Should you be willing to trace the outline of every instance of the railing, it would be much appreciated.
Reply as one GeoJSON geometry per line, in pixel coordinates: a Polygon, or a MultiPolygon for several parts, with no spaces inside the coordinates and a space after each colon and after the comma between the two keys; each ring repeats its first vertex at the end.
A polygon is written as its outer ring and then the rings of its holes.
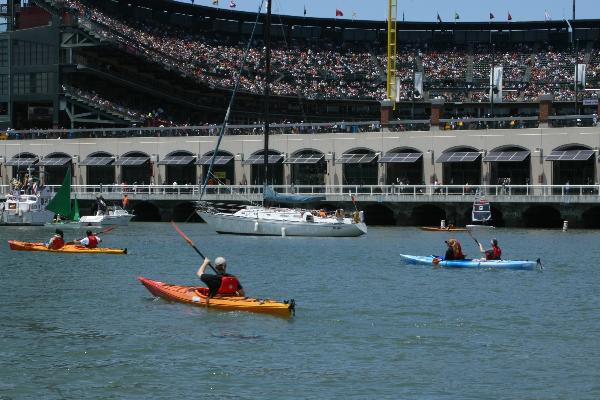
{"type": "MultiPolygon", "coordinates": [[[[479,185],[475,186],[467,185],[278,185],[272,187],[279,193],[292,194],[333,196],[332,200],[339,201],[345,201],[339,196],[346,197],[346,201],[351,201],[350,195],[358,196],[360,199],[368,201],[370,197],[383,198],[392,201],[409,197],[418,199],[428,195],[428,198],[451,197],[455,199],[460,196],[474,197],[477,193],[490,197],[496,197],[500,200],[510,201],[510,198],[520,197],[522,202],[526,196],[534,196],[547,198],[560,196],[562,201],[579,197],[590,199],[594,197],[593,201],[600,201],[600,185],[479,185]]],[[[149,199],[199,199],[201,186],[197,185],[72,185],[72,191],[77,194],[80,199],[90,199],[99,194],[114,199],[126,194],[132,198],[149,199]]],[[[231,200],[245,200],[247,195],[251,198],[262,197],[262,185],[213,185],[206,188],[205,196],[212,199],[217,196],[231,200]]],[[[10,192],[10,187],[6,185],[0,185],[0,193],[4,195],[10,192]]],[[[61,186],[55,185],[45,186],[51,195],[61,186]]]]}

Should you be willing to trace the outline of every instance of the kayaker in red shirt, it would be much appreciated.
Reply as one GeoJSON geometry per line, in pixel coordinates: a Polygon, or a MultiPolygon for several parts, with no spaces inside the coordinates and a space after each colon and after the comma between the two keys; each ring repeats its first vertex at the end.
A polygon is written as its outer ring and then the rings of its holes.
{"type": "Polygon", "coordinates": [[[85,247],[90,248],[97,248],[99,243],[103,240],[102,239],[96,235],[96,234],[89,230],[87,231],[86,232],[86,237],[82,239],[75,241],[75,242],[85,246],[85,247]]]}
{"type": "Polygon", "coordinates": [[[485,259],[488,260],[500,260],[502,252],[499,246],[498,247],[498,242],[495,238],[491,240],[492,249],[484,250],[482,245],[483,244],[479,243],[480,252],[485,254],[485,259]]]}
{"type": "Polygon", "coordinates": [[[203,263],[197,272],[197,276],[206,284],[209,290],[208,298],[213,297],[217,294],[229,296],[245,296],[243,288],[237,278],[233,275],[226,273],[226,268],[227,266],[225,258],[221,257],[217,257],[215,260],[215,268],[218,275],[208,274],[204,273],[210,262],[209,258],[205,258],[203,263]]]}
{"type": "Polygon", "coordinates": [[[45,246],[49,249],[56,250],[60,249],[65,245],[64,238],[64,234],[62,230],[60,229],[55,229],[55,234],[49,241],[45,246]]]}

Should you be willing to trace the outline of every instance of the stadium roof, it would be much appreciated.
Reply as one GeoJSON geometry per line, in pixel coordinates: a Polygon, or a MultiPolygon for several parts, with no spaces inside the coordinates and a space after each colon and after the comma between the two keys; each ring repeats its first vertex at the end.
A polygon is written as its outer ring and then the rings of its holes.
{"type": "MultiPolygon", "coordinates": [[[[112,0],[108,2],[104,0],[87,0],[101,6],[110,6],[124,9],[137,6],[147,10],[151,10],[157,13],[163,11],[166,15],[179,14],[184,16],[208,19],[219,19],[243,22],[255,22],[257,13],[199,5],[194,5],[172,0],[112,0]]],[[[563,19],[548,21],[504,21],[456,22],[452,21],[444,22],[435,22],[397,21],[398,30],[407,31],[413,30],[418,31],[438,31],[442,30],[453,31],[494,31],[545,30],[566,30],[568,26],[563,19]]],[[[296,25],[300,26],[337,27],[361,29],[376,29],[387,30],[387,21],[357,20],[306,17],[283,15],[278,15],[273,18],[274,24],[296,25]]],[[[572,24],[575,28],[599,28],[600,20],[584,20],[575,20],[572,24]]],[[[265,14],[260,17],[260,22],[264,22],[265,14]]]]}

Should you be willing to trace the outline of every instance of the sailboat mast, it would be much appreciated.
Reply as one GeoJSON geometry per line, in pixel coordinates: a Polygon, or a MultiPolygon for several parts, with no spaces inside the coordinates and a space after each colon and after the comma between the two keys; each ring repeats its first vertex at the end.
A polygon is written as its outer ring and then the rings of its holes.
{"type": "Polygon", "coordinates": [[[267,12],[264,30],[265,50],[265,81],[263,97],[264,103],[264,155],[263,164],[264,168],[263,185],[263,190],[267,187],[268,181],[268,168],[269,146],[269,130],[270,126],[269,121],[269,103],[270,91],[271,69],[271,6],[272,0],[267,0],[267,12]]]}

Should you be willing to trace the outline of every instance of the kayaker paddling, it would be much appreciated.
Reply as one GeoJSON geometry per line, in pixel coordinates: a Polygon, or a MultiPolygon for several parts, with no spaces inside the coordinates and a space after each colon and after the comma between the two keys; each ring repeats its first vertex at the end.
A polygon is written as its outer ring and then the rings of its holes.
{"type": "Polygon", "coordinates": [[[231,296],[245,296],[243,288],[238,279],[233,275],[226,273],[227,264],[225,258],[221,257],[217,257],[215,260],[215,267],[216,275],[204,273],[206,269],[210,264],[210,259],[206,256],[196,275],[206,284],[209,290],[207,298],[207,305],[210,298],[216,295],[231,296]]]}
{"type": "Polygon", "coordinates": [[[86,237],[79,240],[75,240],[74,242],[82,245],[88,248],[97,248],[99,243],[103,240],[101,238],[97,236],[97,234],[92,232],[91,230],[87,230],[86,233],[86,237]]]}
{"type": "Polygon", "coordinates": [[[53,250],[57,250],[62,248],[65,244],[63,231],[60,229],[56,229],[54,234],[50,239],[46,245],[47,248],[53,250]]]}
{"type": "Polygon", "coordinates": [[[485,259],[488,260],[500,260],[502,252],[499,246],[498,247],[498,242],[496,238],[492,239],[491,239],[490,243],[492,247],[491,249],[485,250],[484,251],[483,246],[482,244],[478,242],[479,244],[479,248],[481,253],[485,254],[485,259]]]}

